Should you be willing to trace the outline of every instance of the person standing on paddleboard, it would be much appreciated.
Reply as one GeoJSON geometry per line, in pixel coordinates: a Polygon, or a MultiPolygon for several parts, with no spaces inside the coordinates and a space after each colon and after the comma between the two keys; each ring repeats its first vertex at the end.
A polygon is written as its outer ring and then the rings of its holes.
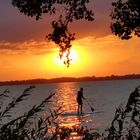
{"type": "Polygon", "coordinates": [[[82,110],[82,106],[83,104],[82,99],[86,99],[83,95],[83,88],[80,88],[80,89],[77,94],[77,98],[78,108],[78,112],[77,110],[78,114],[81,113],[82,114],[83,113],[82,110]]]}

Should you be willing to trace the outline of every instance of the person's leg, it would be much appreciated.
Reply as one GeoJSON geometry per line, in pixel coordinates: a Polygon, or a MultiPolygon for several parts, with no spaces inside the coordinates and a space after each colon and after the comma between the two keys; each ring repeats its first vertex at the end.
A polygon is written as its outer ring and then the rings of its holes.
{"type": "Polygon", "coordinates": [[[80,107],[81,111],[81,115],[83,113],[82,110],[82,103],[80,107]]]}
{"type": "Polygon", "coordinates": [[[79,115],[79,109],[80,107],[78,103],[78,108],[77,112],[79,115]]]}

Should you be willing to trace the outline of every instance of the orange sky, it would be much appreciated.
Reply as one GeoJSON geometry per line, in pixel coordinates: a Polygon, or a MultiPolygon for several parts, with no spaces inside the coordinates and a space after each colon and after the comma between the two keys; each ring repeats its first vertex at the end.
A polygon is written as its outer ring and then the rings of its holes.
{"type": "Polygon", "coordinates": [[[95,17],[96,19],[93,23],[81,22],[76,22],[71,25],[71,29],[77,33],[77,39],[73,43],[73,48],[72,46],[73,54],[75,55],[69,68],[67,68],[59,58],[58,53],[58,48],[54,44],[50,42],[46,42],[45,38],[45,34],[49,33],[50,27],[45,19],[39,22],[34,21],[34,20],[23,15],[16,9],[6,2],[4,1],[2,5],[6,7],[8,13],[1,14],[2,16],[12,14],[10,15],[18,14],[12,18],[9,16],[3,20],[0,29],[1,34],[0,37],[0,68],[1,66],[0,75],[0,81],[11,80],[31,79],[38,78],[50,78],[67,76],[70,77],[94,76],[102,76],[115,74],[119,75],[130,74],[136,73],[136,74],[140,73],[140,41],[138,37],[134,37],[130,40],[126,41],[119,39],[112,34],[109,28],[110,22],[108,14],[110,10],[107,10],[109,7],[104,8],[106,11],[106,14],[102,15],[104,11],[99,8],[103,7],[98,3],[94,4],[97,6],[95,8],[97,13],[95,17]],[[13,25],[17,23],[16,27],[13,25]]]}
{"type": "MultiPolygon", "coordinates": [[[[2,50],[0,56],[1,62],[0,60],[0,65],[1,69],[0,76],[1,80],[8,80],[38,78],[49,78],[67,76],[74,76],[78,77],[85,76],[93,76],[91,75],[101,76],[115,74],[121,75],[125,74],[134,73],[140,73],[140,51],[139,42],[138,38],[134,38],[128,41],[122,41],[114,36],[110,35],[100,38],[95,38],[91,36],[83,37],[85,38],[77,39],[73,44],[73,50],[76,56],[73,58],[72,63],[68,69],[59,58],[57,48],[53,44],[44,42],[32,41],[16,44],[14,44],[18,50],[12,51],[14,50],[2,50]],[[27,49],[18,51],[24,46],[27,49]],[[42,46],[41,49],[34,46],[42,46]]],[[[13,46],[12,43],[2,42],[3,46],[7,44],[13,46]]]]}

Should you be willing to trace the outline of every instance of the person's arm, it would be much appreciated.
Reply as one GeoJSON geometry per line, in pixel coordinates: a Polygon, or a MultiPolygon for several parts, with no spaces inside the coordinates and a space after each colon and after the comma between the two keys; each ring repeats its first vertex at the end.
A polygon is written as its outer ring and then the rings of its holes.
{"type": "Polygon", "coordinates": [[[82,94],[82,98],[85,99],[87,99],[83,96],[83,92],[82,94]]]}

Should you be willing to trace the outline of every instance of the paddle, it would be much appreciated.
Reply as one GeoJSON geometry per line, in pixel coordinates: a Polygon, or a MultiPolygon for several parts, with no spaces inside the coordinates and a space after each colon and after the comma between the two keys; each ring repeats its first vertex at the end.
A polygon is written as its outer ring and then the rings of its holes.
{"type": "Polygon", "coordinates": [[[85,100],[89,106],[92,112],[94,112],[95,109],[90,105],[89,101],[85,98],[85,100]]]}

